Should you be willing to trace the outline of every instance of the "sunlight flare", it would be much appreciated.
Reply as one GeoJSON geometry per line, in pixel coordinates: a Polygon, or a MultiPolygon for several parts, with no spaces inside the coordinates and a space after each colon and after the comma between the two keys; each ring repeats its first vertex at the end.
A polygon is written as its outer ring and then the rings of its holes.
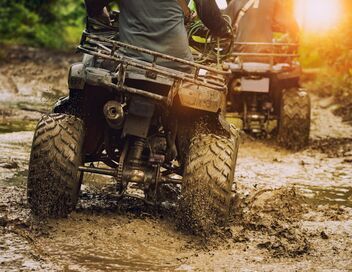
{"type": "Polygon", "coordinates": [[[304,31],[315,32],[322,32],[330,30],[336,26],[339,22],[342,15],[342,8],[340,0],[296,0],[295,11],[295,15],[301,27],[304,31]]]}

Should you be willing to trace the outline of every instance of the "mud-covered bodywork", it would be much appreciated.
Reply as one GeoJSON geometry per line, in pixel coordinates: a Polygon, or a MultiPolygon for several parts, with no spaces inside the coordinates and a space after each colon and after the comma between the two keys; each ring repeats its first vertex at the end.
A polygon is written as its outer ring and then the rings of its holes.
{"type": "Polygon", "coordinates": [[[184,212],[183,220],[188,222],[183,225],[192,227],[192,231],[208,231],[216,224],[226,221],[230,206],[238,148],[238,131],[227,123],[224,118],[228,80],[231,73],[228,69],[202,65],[156,52],[119,42],[112,38],[84,32],[78,50],[84,53],[83,62],[75,64],[71,67],[68,80],[70,91],[69,96],[58,101],[50,115],[42,117],[37,127],[30,163],[29,188],[29,202],[34,213],[52,216],[62,216],[73,210],[77,202],[77,193],[86,173],[91,173],[111,176],[116,182],[116,190],[119,197],[123,197],[130,183],[138,184],[148,202],[159,203],[164,199],[161,192],[164,185],[181,186],[183,191],[180,204],[184,212]],[[160,66],[159,59],[188,66],[189,73],[160,66]],[[126,50],[138,52],[149,56],[153,61],[149,62],[134,58],[122,53],[126,50]],[[55,181],[49,189],[38,189],[49,175],[55,181]],[[41,173],[44,156],[46,161],[52,161],[52,167],[41,173]],[[40,155],[41,150],[46,150],[52,141],[56,148],[40,155]],[[56,172],[52,169],[60,167],[66,171],[56,172]],[[43,193],[53,198],[48,200],[42,197],[43,193]],[[226,167],[226,174],[220,166],[226,167]],[[102,162],[106,167],[98,166],[102,162]],[[197,197],[203,201],[194,201],[197,197]]]}

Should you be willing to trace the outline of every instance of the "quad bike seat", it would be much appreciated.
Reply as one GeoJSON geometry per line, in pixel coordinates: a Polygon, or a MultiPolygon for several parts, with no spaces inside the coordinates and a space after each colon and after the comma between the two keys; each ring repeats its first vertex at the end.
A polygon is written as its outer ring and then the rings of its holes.
{"type": "Polygon", "coordinates": [[[281,63],[279,63],[272,65],[268,63],[250,62],[245,62],[243,63],[227,63],[229,66],[230,70],[234,72],[238,71],[242,71],[250,73],[261,73],[276,72],[280,72],[285,70],[293,69],[298,64],[281,63]]]}
{"type": "Polygon", "coordinates": [[[230,70],[235,77],[240,76],[245,76],[245,77],[253,75],[262,76],[268,77],[277,76],[277,78],[281,80],[290,79],[296,79],[300,77],[301,73],[301,68],[300,63],[296,61],[284,63],[275,63],[275,64],[255,62],[242,62],[227,63],[230,70]]]}

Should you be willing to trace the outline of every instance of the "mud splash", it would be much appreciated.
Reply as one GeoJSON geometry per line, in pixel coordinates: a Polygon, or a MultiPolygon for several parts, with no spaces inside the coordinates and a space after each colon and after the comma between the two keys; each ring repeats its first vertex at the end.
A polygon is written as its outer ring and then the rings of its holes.
{"type": "MultiPolygon", "coordinates": [[[[37,261],[38,269],[42,267],[58,268],[70,271],[204,271],[231,271],[251,267],[256,270],[264,268],[271,271],[281,271],[286,268],[295,269],[301,267],[322,268],[320,262],[324,254],[333,254],[341,268],[347,268],[352,262],[348,256],[351,252],[352,209],[332,209],[327,206],[320,206],[313,209],[307,201],[306,196],[300,193],[301,188],[293,186],[276,189],[260,190],[247,196],[241,195],[231,224],[225,228],[219,229],[217,235],[206,241],[181,232],[175,228],[173,217],[173,209],[157,208],[145,205],[141,200],[130,198],[117,201],[110,192],[109,186],[103,186],[99,189],[96,184],[91,188],[89,184],[84,188],[77,211],[65,219],[40,222],[30,216],[26,203],[24,189],[19,188],[15,190],[12,186],[1,189],[5,198],[0,204],[6,217],[1,217],[5,227],[5,232],[24,240],[26,251],[36,256],[31,262],[37,261]],[[319,246],[323,243],[328,243],[323,253],[319,246]],[[332,217],[334,213],[340,217],[332,217]]],[[[12,243],[11,250],[20,254],[22,246],[12,243]]],[[[324,267],[333,268],[335,264],[325,259],[324,267]]],[[[10,267],[14,262],[4,263],[10,267]]],[[[17,267],[22,267],[23,263],[17,263],[17,267]]],[[[6,237],[11,240],[12,235],[6,237]]]]}
{"type": "MultiPolygon", "coordinates": [[[[352,251],[351,162],[352,128],[333,114],[335,106],[328,100],[313,97],[312,144],[305,150],[294,153],[279,148],[271,142],[246,139],[240,149],[236,177],[238,195],[233,207],[233,216],[231,222],[206,241],[180,231],[175,227],[173,207],[155,207],[146,205],[143,201],[134,198],[116,199],[111,180],[87,175],[76,212],[64,219],[44,222],[32,217],[27,205],[25,187],[32,132],[17,132],[0,134],[0,270],[11,271],[107,271],[308,271],[349,271],[352,266],[352,251]]],[[[48,106],[55,97],[62,94],[66,88],[66,77],[68,62],[75,62],[72,56],[30,50],[22,56],[11,55],[7,64],[0,64],[0,109],[4,123],[22,121],[30,123],[39,117],[44,104],[48,106]]],[[[24,130],[20,124],[18,129],[24,130]]]]}

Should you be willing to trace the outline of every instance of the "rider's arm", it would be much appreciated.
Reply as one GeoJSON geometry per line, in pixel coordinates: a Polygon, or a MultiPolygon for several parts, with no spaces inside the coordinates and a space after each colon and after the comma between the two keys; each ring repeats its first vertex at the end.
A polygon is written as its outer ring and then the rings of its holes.
{"type": "Polygon", "coordinates": [[[233,0],[231,1],[230,1],[225,9],[221,11],[224,14],[230,17],[233,25],[236,20],[236,19],[240,10],[238,7],[239,7],[239,5],[237,0],[233,0]]]}
{"type": "Polygon", "coordinates": [[[109,4],[109,0],[85,0],[86,9],[89,17],[93,18],[97,20],[106,25],[111,25],[111,21],[107,6],[109,4]]]}
{"type": "Polygon", "coordinates": [[[88,15],[91,17],[93,17],[100,16],[103,12],[104,7],[105,7],[109,4],[109,0],[85,0],[85,3],[88,15]]]}
{"type": "Polygon", "coordinates": [[[220,36],[224,36],[228,31],[227,25],[221,14],[221,13],[215,1],[216,0],[194,0],[196,7],[197,13],[199,17],[206,27],[212,32],[216,35],[220,36]]]}

